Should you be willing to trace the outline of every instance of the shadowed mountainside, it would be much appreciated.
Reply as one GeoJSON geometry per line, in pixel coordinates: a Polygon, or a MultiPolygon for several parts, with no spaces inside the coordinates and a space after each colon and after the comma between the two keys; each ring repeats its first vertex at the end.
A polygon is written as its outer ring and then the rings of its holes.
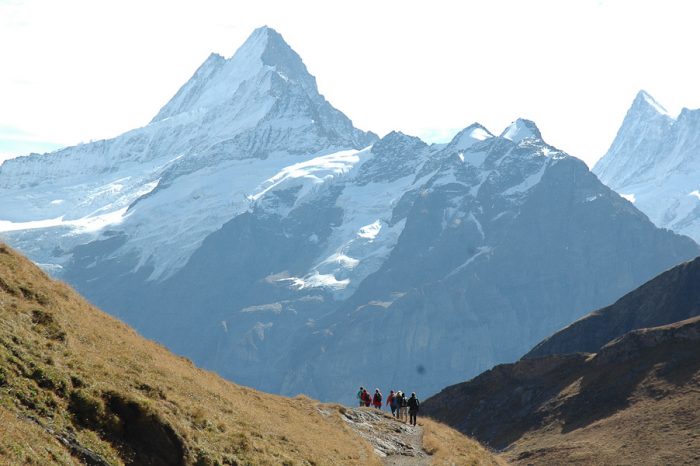
{"type": "Polygon", "coordinates": [[[523,358],[534,358],[548,355],[578,352],[595,352],[608,342],[634,329],[659,326],[668,324],[700,315],[700,257],[672,268],[624,296],[612,305],[591,313],[544,340],[527,353],[523,358]]]}

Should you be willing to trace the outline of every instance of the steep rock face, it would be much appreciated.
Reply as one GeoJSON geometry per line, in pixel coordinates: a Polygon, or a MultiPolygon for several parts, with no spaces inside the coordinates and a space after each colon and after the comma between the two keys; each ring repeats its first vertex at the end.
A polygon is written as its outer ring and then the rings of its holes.
{"type": "Polygon", "coordinates": [[[281,391],[282,379],[295,371],[296,360],[290,360],[289,349],[296,344],[297,332],[315,328],[315,322],[356,290],[364,278],[378,269],[392,250],[404,226],[404,220],[392,220],[392,210],[416,179],[416,171],[428,160],[431,148],[419,140],[394,132],[367,150],[335,153],[286,167],[262,184],[251,197],[252,209],[228,221],[222,228],[206,238],[184,267],[165,280],[147,281],[151,270],[132,272],[137,259],[121,256],[109,258],[122,239],[118,236],[76,248],[72,265],[65,276],[99,304],[107,307],[148,335],[230,377],[241,376],[240,382],[277,392],[281,391]],[[393,171],[381,168],[390,166],[404,167],[393,171]],[[411,154],[403,153],[400,148],[410,148],[411,154]]]}
{"type": "Polygon", "coordinates": [[[506,457],[516,464],[568,464],[575,461],[590,464],[678,464],[695,462],[700,452],[700,441],[698,437],[700,396],[695,388],[700,380],[700,317],[665,326],[633,331],[607,344],[596,354],[553,355],[495,367],[470,381],[449,387],[424,402],[422,408],[426,414],[471,435],[495,448],[507,450],[506,457]]]}
{"type": "Polygon", "coordinates": [[[398,242],[381,268],[364,280],[356,292],[320,322],[312,340],[295,345],[294,358],[302,367],[286,379],[282,391],[343,395],[348,373],[354,374],[350,386],[371,383],[401,389],[418,386],[426,394],[439,390],[440,381],[455,381],[487,369],[495,363],[517,359],[529,341],[541,340],[554,329],[578,318],[584,310],[602,306],[651,277],[650,270],[663,270],[685,255],[698,249],[691,240],[654,228],[645,216],[598,181],[581,162],[536,139],[524,139],[518,144],[504,138],[491,138],[454,153],[449,146],[425,164],[433,171],[417,189],[407,192],[394,210],[394,219],[406,222],[398,242]]]}
{"type": "Polygon", "coordinates": [[[700,315],[700,257],[678,266],[656,277],[620,299],[612,305],[594,312],[575,322],[544,340],[523,357],[534,358],[555,354],[563,354],[577,352],[596,352],[608,342],[635,329],[663,325],[700,315]]]}
{"type": "Polygon", "coordinates": [[[640,91],[627,114],[616,137],[607,153],[593,168],[593,172],[606,184],[630,200],[657,225],[700,240],[700,184],[697,177],[700,172],[700,110],[683,109],[677,118],[672,117],[644,91],[640,91]]]}

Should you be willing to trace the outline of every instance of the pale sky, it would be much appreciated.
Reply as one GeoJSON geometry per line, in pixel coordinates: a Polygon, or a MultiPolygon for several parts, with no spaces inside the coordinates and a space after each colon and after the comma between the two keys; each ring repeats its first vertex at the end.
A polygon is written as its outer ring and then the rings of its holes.
{"type": "Polygon", "coordinates": [[[395,129],[440,143],[476,120],[497,134],[518,116],[535,120],[546,141],[591,164],[605,153],[637,91],[644,88],[674,115],[683,107],[700,108],[700,9],[696,1],[591,0],[387,1],[288,1],[280,0],[222,1],[0,0],[0,158],[115,136],[147,123],[213,51],[229,58],[257,26],[273,26],[301,56],[326,98],[362,129],[384,134],[395,129]]]}

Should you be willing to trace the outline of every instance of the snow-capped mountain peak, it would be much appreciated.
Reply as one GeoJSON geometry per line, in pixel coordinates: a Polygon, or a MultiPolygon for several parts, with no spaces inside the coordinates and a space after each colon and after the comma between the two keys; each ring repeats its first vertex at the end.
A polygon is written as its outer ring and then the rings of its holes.
{"type": "Polygon", "coordinates": [[[280,34],[268,27],[256,29],[230,59],[212,53],[150,123],[113,139],[65,149],[57,153],[12,160],[0,167],[0,189],[6,189],[0,197],[0,231],[32,230],[36,233],[22,233],[28,243],[34,242],[32,234],[43,235],[41,226],[70,231],[71,241],[59,240],[65,249],[53,247],[34,254],[34,259],[57,268],[71,257],[62,253],[77,244],[99,237],[108,225],[123,231],[130,238],[119,253],[126,251],[138,260],[133,266],[138,269],[151,268],[152,279],[172,273],[184,264],[203,239],[233,217],[249,209],[256,186],[287,167],[324,155],[367,147],[377,139],[375,135],[355,128],[349,118],[333,107],[318,91],[314,77],[309,74],[299,55],[288,46],[280,34]],[[21,189],[42,184],[41,196],[26,198],[21,189]],[[83,235],[83,225],[98,222],[102,227],[83,235]],[[148,240],[168,230],[162,241],[148,240]],[[73,234],[80,225],[80,234],[73,234]]]}
{"type": "Polygon", "coordinates": [[[636,96],[626,115],[618,132],[606,155],[598,161],[593,170],[602,181],[612,187],[623,185],[625,180],[635,178],[642,174],[640,170],[644,171],[657,162],[663,140],[674,125],[675,121],[666,111],[663,107],[646,92],[641,89],[636,96]]]}
{"type": "Polygon", "coordinates": [[[699,187],[700,159],[697,155],[700,151],[700,110],[683,109],[675,120],[646,91],[640,91],[634,100],[609,150],[593,168],[593,172],[605,183],[624,197],[629,199],[655,223],[659,226],[671,229],[700,241],[700,206],[697,194],[699,187]]]}
{"type": "Polygon", "coordinates": [[[449,144],[447,149],[454,150],[463,150],[467,149],[476,143],[483,141],[495,136],[479,123],[474,123],[469,126],[455,135],[449,144]]]}
{"type": "MultiPolygon", "coordinates": [[[[264,82],[263,75],[271,75],[286,82],[291,81],[301,86],[307,93],[317,94],[315,78],[310,75],[299,55],[286,43],[280,34],[270,27],[265,26],[255,30],[230,59],[226,59],[217,54],[211,54],[188,81],[184,84],[174,97],[163,107],[151,122],[155,122],[187,112],[192,112],[202,109],[208,109],[234,99],[244,91],[243,84],[247,81],[257,77],[255,85],[257,91],[262,90],[258,87],[264,82]]],[[[270,87],[269,81],[265,87],[270,87]]]]}
{"type": "Polygon", "coordinates": [[[502,132],[500,136],[510,140],[517,144],[526,139],[535,139],[540,140],[542,139],[541,134],[535,123],[533,121],[521,118],[518,118],[502,132]]]}
{"type": "Polygon", "coordinates": [[[643,90],[640,90],[636,96],[630,109],[630,113],[647,113],[651,111],[658,114],[665,115],[670,117],[670,115],[666,109],[653,98],[650,94],[643,90]]]}

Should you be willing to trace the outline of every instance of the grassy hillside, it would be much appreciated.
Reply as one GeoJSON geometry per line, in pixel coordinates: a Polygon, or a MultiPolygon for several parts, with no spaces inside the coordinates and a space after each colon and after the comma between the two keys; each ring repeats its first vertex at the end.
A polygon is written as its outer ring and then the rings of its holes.
{"type": "MultiPolygon", "coordinates": [[[[382,464],[371,445],[344,422],[341,406],[323,405],[304,397],[286,398],[266,394],[227,382],[212,373],[195,368],[192,363],[143,338],[127,326],[91,306],[66,285],[49,279],[41,270],[4,245],[0,244],[0,464],[60,464],[231,465],[248,464],[319,465],[382,464]]],[[[496,459],[476,443],[443,426],[425,423],[426,449],[433,449],[433,464],[495,464],[496,459]]]]}

